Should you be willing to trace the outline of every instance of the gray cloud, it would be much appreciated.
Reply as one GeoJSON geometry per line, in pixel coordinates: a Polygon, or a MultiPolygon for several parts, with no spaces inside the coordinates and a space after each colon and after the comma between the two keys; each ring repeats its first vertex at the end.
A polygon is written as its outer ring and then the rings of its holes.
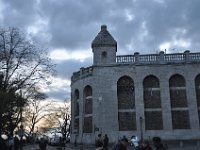
{"type": "MultiPolygon", "coordinates": [[[[52,51],[55,49],[65,49],[66,51],[87,50],[92,52],[91,47],[91,43],[99,31],[102,24],[106,24],[109,31],[118,43],[118,54],[132,54],[137,51],[141,53],[155,53],[160,50],[160,45],[167,42],[172,43],[168,48],[169,51],[173,49],[176,50],[171,52],[181,52],[188,49],[194,52],[198,51],[200,47],[200,15],[199,11],[200,1],[196,0],[185,1],[181,0],[130,0],[126,1],[108,0],[103,1],[99,0],[92,1],[90,0],[58,0],[22,0],[18,1],[12,0],[2,0],[4,7],[0,6],[1,15],[4,18],[0,18],[0,26],[6,27],[11,26],[16,26],[25,30],[32,26],[40,29],[35,33],[32,36],[38,40],[52,51]],[[186,41],[186,46],[180,44],[186,41]]],[[[65,79],[69,79],[74,71],[78,71],[80,67],[92,66],[92,58],[88,58],[83,62],[71,59],[59,62],[56,68],[58,72],[58,76],[65,79]]],[[[69,98],[70,94],[66,91],[54,92],[53,91],[48,95],[61,98],[63,95],[69,98]]]]}

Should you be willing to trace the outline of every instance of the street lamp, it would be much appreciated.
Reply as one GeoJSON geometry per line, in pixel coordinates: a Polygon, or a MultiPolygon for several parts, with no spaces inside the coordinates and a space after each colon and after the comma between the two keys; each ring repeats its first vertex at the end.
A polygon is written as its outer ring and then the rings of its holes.
{"type": "Polygon", "coordinates": [[[141,137],[141,141],[143,141],[143,119],[140,115],[139,122],[140,120],[140,129],[141,137]]]}

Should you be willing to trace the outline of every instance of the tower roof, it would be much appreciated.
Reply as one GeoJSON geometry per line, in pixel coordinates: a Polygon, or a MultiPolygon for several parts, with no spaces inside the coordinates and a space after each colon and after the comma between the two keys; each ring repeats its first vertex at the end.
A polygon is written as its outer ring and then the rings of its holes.
{"type": "Polygon", "coordinates": [[[98,34],[93,41],[91,47],[92,45],[92,49],[94,47],[98,47],[111,46],[115,46],[116,48],[117,44],[117,43],[111,35],[107,30],[107,26],[106,25],[102,25],[101,28],[101,30],[98,34]]]}

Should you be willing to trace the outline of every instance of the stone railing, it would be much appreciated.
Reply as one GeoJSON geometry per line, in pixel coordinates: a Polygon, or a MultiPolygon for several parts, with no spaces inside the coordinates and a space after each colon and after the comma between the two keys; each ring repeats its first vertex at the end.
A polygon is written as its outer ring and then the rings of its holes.
{"type": "MultiPolygon", "coordinates": [[[[116,63],[119,64],[134,64],[138,65],[147,64],[158,64],[177,63],[182,63],[199,62],[200,64],[200,53],[190,53],[188,50],[183,53],[166,54],[162,51],[158,54],[140,55],[138,54],[140,53],[134,53],[134,55],[129,55],[117,56],[116,59],[116,63]]],[[[80,68],[80,71],[76,72],[74,72],[72,78],[71,76],[71,81],[74,82],[79,79],[81,79],[92,75],[93,71],[93,66],[89,66],[91,67],[84,68],[80,68]]]]}
{"type": "Polygon", "coordinates": [[[73,82],[79,79],[87,77],[92,75],[93,69],[93,68],[91,65],[90,67],[84,68],[85,67],[80,68],[80,71],[76,72],[74,72],[71,78],[72,83],[73,82]]]}
{"type": "Polygon", "coordinates": [[[200,62],[200,53],[190,53],[188,50],[183,53],[166,54],[162,51],[158,54],[141,55],[140,56],[138,52],[134,53],[134,55],[129,55],[117,56],[116,59],[116,63],[120,64],[127,63],[144,64],[155,64],[172,63],[178,63],[187,62],[185,63],[194,62],[200,62]]]}

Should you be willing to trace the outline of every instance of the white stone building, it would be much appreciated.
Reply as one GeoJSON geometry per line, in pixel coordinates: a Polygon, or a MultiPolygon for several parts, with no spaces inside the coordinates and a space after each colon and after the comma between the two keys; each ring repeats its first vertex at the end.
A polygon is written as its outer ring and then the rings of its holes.
{"type": "Polygon", "coordinates": [[[158,54],[140,55],[138,52],[133,55],[116,56],[117,48],[117,43],[107,30],[106,26],[102,25],[100,31],[92,43],[93,63],[89,68],[80,68],[79,72],[74,72],[71,79],[71,112],[72,116],[71,129],[71,142],[84,143],[94,143],[96,135],[100,133],[108,135],[110,142],[114,142],[124,135],[129,138],[133,135],[147,139],[155,136],[159,136],[163,139],[169,140],[178,139],[200,139],[200,126],[199,122],[200,114],[200,53],[190,53],[188,50],[183,53],[169,54],[165,54],[162,51],[158,54]]]}

